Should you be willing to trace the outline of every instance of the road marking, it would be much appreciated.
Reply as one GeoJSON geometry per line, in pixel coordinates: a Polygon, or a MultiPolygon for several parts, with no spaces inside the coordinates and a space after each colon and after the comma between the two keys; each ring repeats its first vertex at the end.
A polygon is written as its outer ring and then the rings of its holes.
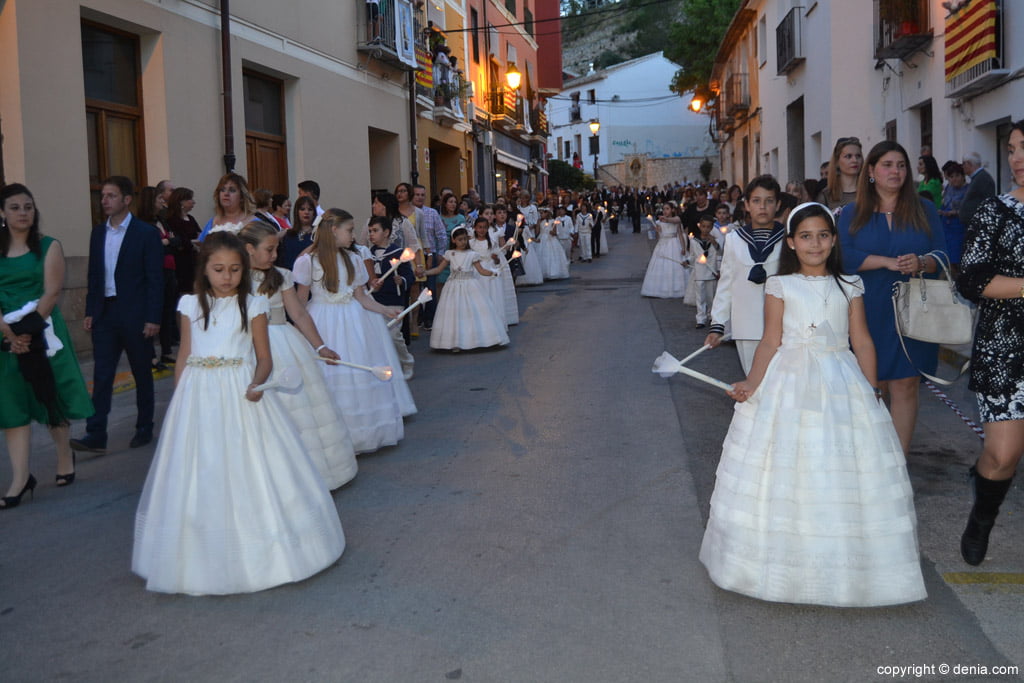
{"type": "Polygon", "coordinates": [[[950,572],[943,574],[944,580],[950,584],[1001,584],[1024,585],[1024,573],[973,572],[950,572]]]}

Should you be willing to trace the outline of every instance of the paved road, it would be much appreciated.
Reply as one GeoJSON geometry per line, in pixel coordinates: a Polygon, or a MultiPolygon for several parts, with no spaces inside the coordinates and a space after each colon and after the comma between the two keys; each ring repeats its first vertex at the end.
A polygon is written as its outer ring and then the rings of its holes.
{"type": "MultiPolygon", "coordinates": [[[[54,458],[40,429],[33,470],[43,483],[35,500],[0,516],[0,677],[9,681],[68,680],[607,681],[875,681],[878,666],[1024,665],[1020,574],[1024,569],[1024,528],[1018,488],[996,530],[998,549],[983,570],[1004,573],[1003,583],[963,583],[989,575],[966,570],[954,551],[967,494],[958,478],[977,450],[977,440],[945,406],[926,396],[912,463],[929,600],[917,605],[873,610],[839,610],[763,603],[715,589],[696,560],[721,443],[732,411],[728,398],[679,377],[666,381],[650,373],[651,362],[664,348],[679,355],[700,345],[691,310],[677,301],[651,301],[638,296],[650,243],[643,237],[623,233],[611,239],[612,254],[589,265],[573,265],[573,280],[520,291],[521,324],[511,329],[512,346],[505,350],[454,355],[429,353],[424,338],[416,343],[417,376],[411,385],[421,412],[408,422],[403,444],[361,459],[358,479],[334,495],[349,545],[340,562],[308,581],[252,595],[200,598],[149,594],[129,571],[133,514],[153,449],[121,450],[79,462],[79,480],[68,490],[53,488],[54,458]]],[[[111,445],[125,447],[135,417],[131,392],[116,396],[111,445]]],[[[703,355],[699,366],[723,378],[738,377],[739,367],[729,349],[703,355]]],[[[171,383],[158,382],[158,410],[169,401],[171,383]]],[[[1003,677],[955,676],[955,680],[1007,680],[1003,677]]],[[[966,407],[962,387],[951,396],[966,407]]],[[[0,478],[10,477],[4,457],[0,478]]]]}

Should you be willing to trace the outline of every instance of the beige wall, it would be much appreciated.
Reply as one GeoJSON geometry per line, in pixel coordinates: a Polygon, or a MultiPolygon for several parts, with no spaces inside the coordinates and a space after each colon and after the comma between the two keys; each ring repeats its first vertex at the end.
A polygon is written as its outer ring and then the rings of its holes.
{"type": "MultiPolygon", "coordinates": [[[[33,190],[42,213],[44,231],[62,240],[69,264],[64,310],[69,319],[81,318],[90,222],[88,164],[80,26],[85,18],[139,35],[145,156],[143,183],[154,184],[164,178],[196,190],[195,218],[202,224],[213,214],[212,190],[223,171],[224,150],[219,17],[218,3],[191,0],[0,0],[0,119],[3,123],[3,161],[7,182],[24,182],[33,190]]],[[[321,183],[323,204],[344,207],[362,220],[369,216],[370,176],[389,177],[389,187],[409,176],[408,114],[405,74],[355,52],[355,12],[362,4],[327,0],[295,0],[287,3],[235,2],[231,39],[236,168],[246,170],[242,68],[262,71],[284,80],[286,133],[289,186],[310,177],[321,183]],[[378,164],[370,153],[370,127],[394,139],[386,163],[378,164]]]]}

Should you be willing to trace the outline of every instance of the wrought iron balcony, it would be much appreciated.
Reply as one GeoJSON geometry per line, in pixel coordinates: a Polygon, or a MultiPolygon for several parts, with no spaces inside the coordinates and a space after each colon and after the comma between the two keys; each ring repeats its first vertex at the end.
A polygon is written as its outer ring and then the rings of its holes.
{"type": "Polygon", "coordinates": [[[777,74],[782,75],[788,73],[806,60],[803,51],[802,31],[803,7],[794,7],[786,15],[776,28],[777,66],[777,74]]]}
{"type": "Polygon", "coordinates": [[[417,68],[416,45],[422,42],[421,32],[411,3],[407,0],[396,0],[386,3],[367,3],[362,0],[357,0],[357,50],[398,68],[409,71],[417,68]]]}
{"type": "Polygon", "coordinates": [[[928,45],[932,39],[932,31],[929,26],[928,0],[877,0],[877,11],[875,53],[875,59],[905,58],[928,45]]]}
{"type": "Polygon", "coordinates": [[[744,73],[731,74],[726,83],[725,94],[725,113],[729,116],[747,112],[750,108],[750,95],[748,74],[744,73]]]}

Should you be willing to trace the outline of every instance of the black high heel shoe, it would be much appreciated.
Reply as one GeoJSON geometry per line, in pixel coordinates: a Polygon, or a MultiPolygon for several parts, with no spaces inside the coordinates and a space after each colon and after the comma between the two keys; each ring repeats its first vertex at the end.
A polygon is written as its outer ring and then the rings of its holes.
{"type": "Polygon", "coordinates": [[[26,492],[31,492],[32,496],[31,496],[34,500],[34,490],[37,484],[37,481],[31,473],[25,485],[21,491],[17,496],[7,496],[0,498],[3,504],[0,508],[4,510],[16,507],[20,504],[22,498],[26,492]]]}
{"type": "MultiPolygon", "coordinates": [[[[56,486],[61,487],[71,485],[75,480],[76,473],[74,470],[68,474],[56,474],[55,480],[56,486]]],[[[72,451],[73,459],[73,467],[77,467],[76,458],[76,453],[72,451]]]]}

